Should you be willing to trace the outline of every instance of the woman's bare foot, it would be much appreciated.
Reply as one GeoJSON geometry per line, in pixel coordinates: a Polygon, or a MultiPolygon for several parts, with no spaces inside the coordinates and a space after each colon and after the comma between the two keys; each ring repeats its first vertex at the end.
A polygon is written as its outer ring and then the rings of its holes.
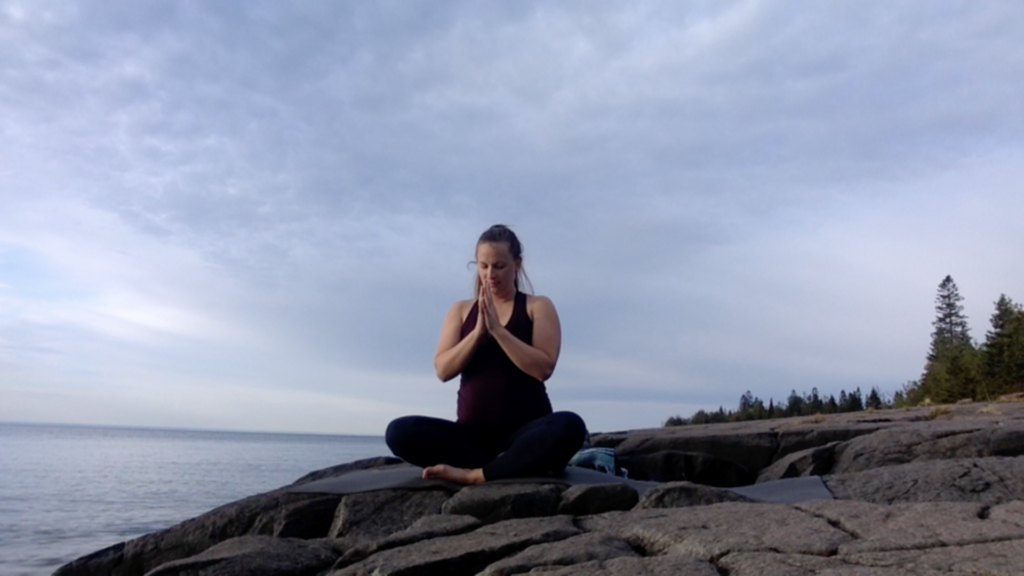
{"type": "Polygon", "coordinates": [[[423,469],[422,479],[442,479],[468,485],[481,483],[485,480],[482,469],[469,469],[459,468],[442,464],[440,464],[423,469]]]}

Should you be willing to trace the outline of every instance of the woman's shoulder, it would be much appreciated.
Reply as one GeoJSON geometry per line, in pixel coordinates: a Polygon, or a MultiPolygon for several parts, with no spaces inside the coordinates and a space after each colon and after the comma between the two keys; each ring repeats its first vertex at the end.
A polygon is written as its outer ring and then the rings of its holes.
{"type": "Polygon", "coordinates": [[[524,296],[525,294],[527,304],[535,304],[539,302],[550,304],[552,303],[550,298],[543,295],[531,294],[523,292],[524,296]]]}
{"type": "Polygon", "coordinates": [[[544,311],[554,310],[553,302],[546,296],[540,295],[526,294],[526,308],[532,318],[534,312],[539,310],[544,311]]]}
{"type": "Polygon", "coordinates": [[[456,301],[450,308],[449,315],[457,315],[464,321],[467,317],[473,306],[476,302],[476,298],[471,298],[469,299],[456,301]]]}

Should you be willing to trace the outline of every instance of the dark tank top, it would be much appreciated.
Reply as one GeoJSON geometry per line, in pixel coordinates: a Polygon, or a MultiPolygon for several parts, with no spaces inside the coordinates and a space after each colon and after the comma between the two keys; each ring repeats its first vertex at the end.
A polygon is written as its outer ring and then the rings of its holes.
{"type": "MultiPolygon", "coordinates": [[[[529,422],[553,412],[544,383],[520,370],[511,360],[493,337],[486,337],[479,345],[469,362],[463,370],[458,397],[458,422],[469,425],[509,433],[529,422]]],[[[528,315],[526,304],[527,297],[525,293],[517,292],[514,301],[513,312],[504,327],[513,335],[527,344],[532,345],[533,322],[528,315]]],[[[474,303],[461,328],[461,337],[465,339],[475,328],[478,316],[478,303],[474,303]]]]}

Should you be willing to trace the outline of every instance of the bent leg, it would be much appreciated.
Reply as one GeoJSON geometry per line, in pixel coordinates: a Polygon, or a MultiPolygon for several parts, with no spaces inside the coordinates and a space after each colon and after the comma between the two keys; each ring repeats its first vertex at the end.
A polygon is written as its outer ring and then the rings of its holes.
{"type": "Polygon", "coordinates": [[[582,447],[586,434],[586,425],[579,416],[571,412],[555,412],[526,424],[510,436],[508,448],[491,462],[483,467],[484,477],[488,480],[529,476],[539,476],[556,475],[562,472],[570,459],[582,447]]]}
{"type": "Polygon", "coordinates": [[[396,456],[412,464],[425,468],[440,464],[471,469],[480,468],[495,458],[496,453],[483,449],[476,439],[473,429],[462,424],[441,419],[422,416],[405,416],[392,421],[387,428],[385,439],[389,447],[396,456]]]}

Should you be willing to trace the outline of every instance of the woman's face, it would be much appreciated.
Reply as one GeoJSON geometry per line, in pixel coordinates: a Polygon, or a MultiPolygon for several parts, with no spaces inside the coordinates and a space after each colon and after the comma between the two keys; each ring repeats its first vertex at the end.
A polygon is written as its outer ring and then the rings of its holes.
{"type": "Polygon", "coordinates": [[[476,255],[478,275],[482,285],[490,287],[493,294],[507,296],[514,294],[515,290],[515,281],[518,269],[518,264],[510,253],[507,243],[493,243],[485,242],[478,245],[476,255]]]}

